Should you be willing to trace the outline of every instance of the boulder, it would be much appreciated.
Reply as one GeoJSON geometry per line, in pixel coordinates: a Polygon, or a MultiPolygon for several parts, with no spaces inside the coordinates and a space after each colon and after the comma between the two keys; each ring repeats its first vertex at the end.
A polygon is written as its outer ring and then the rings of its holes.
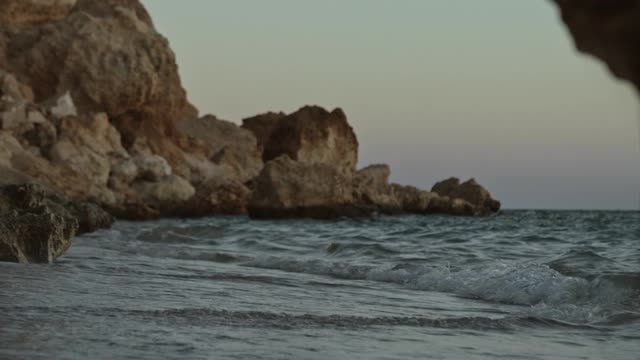
{"type": "Polygon", "coordinates": [[[468,211],[468,206],[460,202],[456,203],[457,208],[456,212],[470,212],[476,215],[488,215],[499,211],[501,206],[500,202],[492,198],[490,193],[473,179],[471,179],[461,184],[459,179],[455,178],[450,178],[434,185],[431,191],[443,197],[448,197],[453,201],[456,199],[460,199],[466,202],[472,206],[475,211],[468,211]],[[462,210],[464,208],[467,210],[462,210]]]}
{"type": "Polygon", "coordinates": [[[186,180],[176,175],[170,175],[152,182],[150,181],[142,181],[136,182],[131,186],[135,193],[137,193],[139,200],[157,208],[163,208],[170,213],[177,206],[181,206],[182,203],[188,200],[195,195],[195,188],[186,180]]]}
{"type": "Polygon", "coordinates": [[[340,108],[330,112],[318,106],[307,106],[281,119],[264,146],[263,160],[268,161],[286,154],[290,158],[297,161],[326,164],[337,168],[344,172],[353,173],[358,159],[358,142],[352,127],[348,124],[346,116],[340,108]]]}
{"type": "Polygon", "coordinates": [[[395,196],[393,189],[389,182],[389,178],[391,173],[389,166],[385,164],[378,164],[366,167],[356,172],[353,181],[353,196],[355,200],[360,206],[373,208],[380,212],[390,214],[402,212],[402,205],[397,196],[395,196]]]}
{"type": "Polygon", "coordinates": [[[636,90],[640,91],[640,0],[619,0],[615,1],[599,0],[554,0],[560,10],[562,18],[574,39],[576,47],[579,51],[590,54],[604,61],[615,76],[629,81],[635,85],[636,90]]]}
{"type": "Polygon", "coordinates": [[[21,262],[51,263],[71,246],[72,238],[77,234],[94,231],[98,229],[110,227],[113,222],[113,218],[98,207],[92,204],[76,202],[36,184],[23,184],[0,186],[0,261],[21,262]]]}
{"type": "Polygon", "coordinates": [[[58,140],[50,150],[48,156],[54,164],[67,166],[97,185],[106,186],[110,176],[112,157],[127,157],[128,153],[122,146],[120,136],[116,129],[110,124],[107,116],[103,112],[92,116],[80,117],[66,116],[60,123],[58,133],[58,140]]]}
{"type": "Polygon", "coordinates": [[[321,163],[295,161],[285,155],[268,162],[260,174],[255,180],[255,188],[249,200],[248,209],[250,217],[259,219],[276,218],[311,218],[328,219],[346,216],[350,217],[371,215],[372,210],[359,207],[354,202],[351,176],[341,171],[336,167],[321,163]]]}

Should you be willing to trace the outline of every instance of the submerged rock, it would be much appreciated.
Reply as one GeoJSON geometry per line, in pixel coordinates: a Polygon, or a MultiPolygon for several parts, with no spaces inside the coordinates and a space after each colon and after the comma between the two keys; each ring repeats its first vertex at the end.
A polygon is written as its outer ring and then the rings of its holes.
{"type": "Polygon", "coordinates": [[[365,216],[371,214],[372,210],[358,207],[353,198],[352,178],[336,167],[321,163],[295,161],[285,155],[267,163],[261,173],[255,180],[255,188],[249,200],[248,209],[250,217],[259,219],[270,218],[312,218],[327,219],[343,217],[365,216]]]}

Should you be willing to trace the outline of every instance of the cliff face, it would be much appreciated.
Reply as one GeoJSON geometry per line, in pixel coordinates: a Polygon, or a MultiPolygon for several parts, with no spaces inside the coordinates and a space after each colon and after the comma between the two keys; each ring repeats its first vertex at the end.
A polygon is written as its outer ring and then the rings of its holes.
{"type": "Polygon", "coordinates": [[[577,50],[590,54],[605,62],[616,77],[630,81],[640,92],[640,0],[553,0],[559,8],[562,19],[573,37],[577,50]]]}
{"type": "MultiPolygon", "coordinates": [[[[454,198],[439,198],[433,193],[391,186],[388,166],[373,167],[357,172],[358,140],[343,111],[339,109],[330,112],[318,106],[306,106],[291,114],[269,113],[244,120],[243,128],[210,115],[200,117],[188,100],[180,80],[175,56],[165,38],[157,32],[149,15],[139,0],[0,0],[0,184],[38,183],[74,199],[95,202],[121,218],[144,219],[166,216],[196,216],[244,213],[251,210],[260,217],[279,216],[334,216],[368,214],[375,211],[393,212],[451,212],[452,206],[439,206],[436,211],[432,204],[453,204],[454,198]]],[[[80,221],[81,231],[87,221],[80,221]]]]}

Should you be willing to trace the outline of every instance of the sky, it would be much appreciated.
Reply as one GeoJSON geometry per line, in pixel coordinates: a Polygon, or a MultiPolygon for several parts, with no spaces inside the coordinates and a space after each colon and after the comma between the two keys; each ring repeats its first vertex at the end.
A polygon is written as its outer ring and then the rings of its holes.
{"type": "Polygon", "coordinates": [[[614,80],[601,63],[576,52],[550,1],[388,0],[192,0],[186,1],[142,0],[153,17],[157,29],[168,38],[177,58],[181,76],[190,99],[203,114],[210,113],[239,124],[243,118],[268,111],[292,112],[307,104],[344,109],[360,141],[360,166],[385,162],[392,167],[392,181],[428,189],[437,181],[453,176],[465,179],[474,177],[508,208],[565,209],[640,209],[640,107],[637,95],[627,84],[614,80]]]}

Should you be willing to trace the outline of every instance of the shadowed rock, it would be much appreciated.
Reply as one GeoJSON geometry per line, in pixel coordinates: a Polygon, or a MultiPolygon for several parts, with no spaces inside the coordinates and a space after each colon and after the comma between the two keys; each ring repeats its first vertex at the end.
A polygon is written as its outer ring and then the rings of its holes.
{"type": "Polygon", "coordinates": [[[455,178],[450,178],[434,185],[431,191],[443,197],[446,197],[452,200],[450,207],[452,213],[459,215],[488,215],[499,211],[501,206],[500,202],[492,198],[490,193],[473,179],[461,184],[459,179],[455,178]],[[456,202],[455,200],[462,200],[456,202]]]}
{"type": "Polygon", "coordinates": [[[640,90],[640,0],[554,0],[560,10],[562,19],[567,26],[575,42],[576,48],[580,51],[590,54],[604,61],[615,76],[630,81],[636,86],[636,90],[640,90]]]}
{"type": "Polygon", "coordinates": [[[296,161],[327,164],[350,173],[354,172],[358,157],[358,142],[352,127],[348,124],[346,116],[340,108],[330,112],[318,106],[307,106],[279,120],[265,144],[263,158],[265,162],[276,158],[282,155],[286,155],[296,161]]]}
{"type": "Polygon", "coordinates": [[[111,226],[113,218],[95,205],[75,202],[60,195],[51,192],[36,184],[25,184],[23,185],[10,185],[0,187],[0,261],[19,262],[51,263],[71,246],[72,239],[76,234],[93,231],[111,226]]]}

